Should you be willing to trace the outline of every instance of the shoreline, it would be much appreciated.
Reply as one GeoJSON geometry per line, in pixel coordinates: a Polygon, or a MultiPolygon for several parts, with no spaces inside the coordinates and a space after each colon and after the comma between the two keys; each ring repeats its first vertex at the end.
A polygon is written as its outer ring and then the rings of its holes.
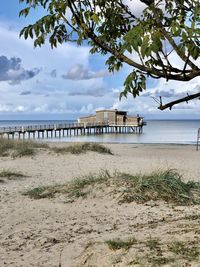
{"type": "Polygon", "coordinates": [[[190,146],[195,146],[196,144],[196,142],[190,143],[148,143],[150,142],[145,143],[139,142],[141,143],[135,142],[109,142],[91,141],[80,141],[82,140],[74,141],[76,140],[71,141],[67,141],[61,140],[55,141],[55,139],[52,139],[52,141],[49,139],[42,139],[44,140],[39,139],[37,140],[31,139],[31,141],[39,141],[43,142],[43,141],[47,143],[54,143],[56,144],[61,143],[65,144],[82,143],[86,143],[84,142],[93,143],[104,144],[108,145],[112,144],[131,145],[129,144],[140,145],[172,145],[183,146],[181,145],[190,146]]]}

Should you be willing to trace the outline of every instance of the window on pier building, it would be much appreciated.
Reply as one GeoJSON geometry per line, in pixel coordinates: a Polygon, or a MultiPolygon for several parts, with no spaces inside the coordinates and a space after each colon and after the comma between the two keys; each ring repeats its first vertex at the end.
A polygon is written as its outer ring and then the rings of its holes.
{"type": "Polygon", "coordinates": [[[108,121],[108,112],[104,112],[103,119],[104,117],[104,122],[107,121],[108,121]]]}

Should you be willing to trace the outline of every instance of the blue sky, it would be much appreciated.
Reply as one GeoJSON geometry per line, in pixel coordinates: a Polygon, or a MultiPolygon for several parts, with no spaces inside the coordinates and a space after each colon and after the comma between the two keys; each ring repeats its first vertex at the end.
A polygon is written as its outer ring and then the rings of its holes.
{"type": "MultiPolygon", "coordinates": [[[[184,83],[171,81],[167,83],[164,79],[157,81],[149,80],[147,90],[143,95],[138,98],[134,99],[131,96],[119,102],[119,94],[123,87],[124,80],[130,71],[130,67],[126,66],[118,73],[112,74],[108,73],[105,64],[105,58],[100,55],[90,55],[88,46],[79,47],[70,43],[60,46],[56,49],[52,50],[48,44],[41,48],[33,49],[33,43],[30,39],[26,41],[19,37],[20,29],[42,15],[42,11],[37,9],[35,13],[25,19],[18,16],[19,11],[22,7],[17,0],[5,0],[1,2],[0,19],[0,115],[0,120],[7,119],[75,119],[81,116],[94,113],[96,109],[103,108],[116,108],[126,110],[133,115],[138,113],[144,116],[148,119],[170,119],[183,118],[199,119],[200,106],[199,101],[190,102],[188,105],[184,103],[178,106],[171,111],[158,111],[156,102],[151,97],[162,95],[166,102],[170,101],[178,97],[184,96],[187,92],[195,92],[199,89],[200,79],[197,78],[190,82],[184,83]]],[[[141,7],[140,0],[135,0],[138,5],[138,11],[141,7]]]]}

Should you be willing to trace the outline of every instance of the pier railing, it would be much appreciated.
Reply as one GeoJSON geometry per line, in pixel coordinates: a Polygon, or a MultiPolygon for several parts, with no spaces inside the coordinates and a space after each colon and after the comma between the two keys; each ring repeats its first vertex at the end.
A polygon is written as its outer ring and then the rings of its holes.
{"type": "MultiPolygon", "coordinates": [[[[99,122],[97,123],[81,123],[55,124],[36,125],[31,125],[27,126],[27,125],[22,126],[4,127],[0,127],[0,133],[4,133],[21,132],[21,133],[26,132],[38,131],[42,131],[55,130],[53,131],[64,129],[84,128],[91,127],[101,127],[112,126],[110,127],[119,126],[138,126],[136,125],[132,125],[131,123],[121,124],[116,124],[105,122],[99,122]]],[[[145,125],[146,125],[146,123],[142,124],[145,125]]]]}
{"type": "Polygon", "coordinates": [[[0,133],[20,132],[25,132],[38,131],[53,130],[70,129],[79,128],[90,127],[107,126],[107,124],[103,123],[86,123],[88,124],[80,123],[72,123],[68,124],[62,124],[38,125],[23,126],[5,127],[0,127],[0,133]]]}

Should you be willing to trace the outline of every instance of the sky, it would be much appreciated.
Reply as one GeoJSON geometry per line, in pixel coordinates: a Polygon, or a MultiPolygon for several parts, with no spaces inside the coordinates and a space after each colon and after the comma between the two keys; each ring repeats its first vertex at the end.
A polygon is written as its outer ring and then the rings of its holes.
{"type": "MultiPolygon", "coordinates": [[[[167,82],[163,79],[157,80],[148,79],[147,89],[141,96],[135,99],[130,96],[119,101],[119,95],[123,88],[124,80],[131,70],[130,66],[125,65],[121,71],[113,74],[109,73],[105,65],[106,58],[100,55],[91,55],[89,52],[90,48],[87,46],[78,47],[74,44],[70,43],[63,44],[52,50],[48,44],[40,48],[34,48],[32,40],[25,40],[19,37],[20,30],[25,26],[33,22],[42,15],[42,11],[38,9],[27,18],[19,18],[18,11],[24,7],[18,3],[18,0],[3,0],[1,4],[0,19],[0,120],[17,119],[64,119],[68,120],[95,113],[95,110],[103,108],[108,109],[115,109],[126,110],[131,115],[139,114],[143,116],[147,119],[200,119],[200,101],[196,100],[178,105],[171,111],[161,111],[157,109],[157,104],[153,98],[162,95],[164,102],[168,102],[180,97],[184,97],[187,92],[190,93],[198,91],[200,87],[200,77],[186,83],[171,81],[167,82]]],[[[135,0],[134,7],[139,13],[143,6],[139,0],[135,0]]]]}

